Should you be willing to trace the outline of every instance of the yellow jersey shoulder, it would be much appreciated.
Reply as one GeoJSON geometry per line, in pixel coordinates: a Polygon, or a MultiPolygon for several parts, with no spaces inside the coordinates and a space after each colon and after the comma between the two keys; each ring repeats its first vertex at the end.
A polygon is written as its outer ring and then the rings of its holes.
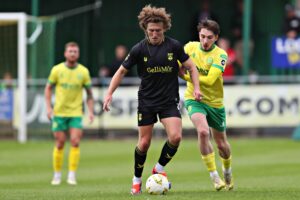
{"type": "Polygon", "coordinates": [[[195,41],[191,41],[187,43],[184,47],[185,52],[189,54],[193,52],[195,52],[195,50],[200,49],[200,42],[195,41]]]}
{"type": "Polygon", "coordinates": [[[220,55],[222,59],[223,58],[227,60],[228,56],[225,50],[224,50],[216,45],[214,51],[214,52],[216,55],[220,55]]]}

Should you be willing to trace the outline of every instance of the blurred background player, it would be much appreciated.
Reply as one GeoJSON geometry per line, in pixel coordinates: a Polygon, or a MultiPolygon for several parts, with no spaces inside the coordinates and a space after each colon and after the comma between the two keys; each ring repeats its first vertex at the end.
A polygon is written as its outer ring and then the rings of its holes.
{"type": "Polygon", "coordinates": [[[63,151],[67,136],[67,131],[69,131],[71,148],[69,154],[69,170],[67,182],[72,185],[77,185],[75,174],[78,167],[80,152],[79,145],[82,134],[83,96],[82,89],[85,88],[87,93],[87,103],[90,123],[94,120],[93,107],[93,97],[91,87],[91,80],[88,69],[84,66],[77,62],[79,58],[79,47],[77,43],[73,42],[70,42],[65,45],[65,50],[64,54],[66,61],[54,66],[52,69],[45,88],[45,96],[46,100],[47,116],[52,122],[52,130],[54,134],[55,142],[55,146],[53,152],[53,161],[54,175],[51,184],[54,185],[59,185],[61,182],[61,175],[63,160],[63,151]],[[55,86],[55,99],[54,110],[52,109],[51,100],[52,90],[55,86]]]}
{"type": "Polygon", "coordinates": [[[141,83],[138,95],[138,126],[139,136],[138,143],[135,149],[134,158],[134,175],[132,184],[131,195],[141,194],[142,174],[147,153],[151,142],[153,127],[157,120],[158,116],[166,131],[168,138],[162,149],[158,163],[153,167],[152,174],[159,173],[166,176],[164,168],[176,153],[182,137],[182,128],[181,115],[178,107],[179,99],[179,89],[178,76],[179,68],[177,60],[179,60],[189,71],[191,75],[194,87],[192,94],[195,99],[200,100],[201,96],[199,89],[198,73],[194,64],[187,54],[185,54],[182,46],[178,41],[169,37],[165,37],[164,33],[171,28],[171,16],[166,12],[165,8],[158,8],[148,5],[143,8],[138,17],[140,27],[145,33],[146,38],[137,43],[131,50],[128,56],[113,77],[110,84],[106,95],[104,99],[103,108],[105,111],[109,111],[109,107],[111,103],[113,94],[116,89],[125,75],[133,66],[137,64],[138,75],[141,79],[141,83]]]}
{"type": "Polygon", "coordinates": [[[127,55],[128,51],[126,47],[126,46],[120,44],[115,47],[115,57],[113,61],[109,64],[105,65],[107,66],[102,66],[99,71],[99,76],[102,77],[112,77],[118,69],[124,60],[127,55]]]}
{"type": "Polygon", "coordinates": [[[203,98],[201,102],[195,100],[192,94],[194,89],[190,81],[189,75],[184,73],[184,68],[182,67],[180,71],[182,76],[187,82],[187,88],[185,92],[185,106],[192,121],[197,131],[198,137],[198,141],[202,158],[207,167],[216,190],[221,190],[226,186],[228,190],[233,189],[233,184],[231,168],[231,150],[226,135],[226,115],[223,103],[223,81],[222,74],[225,68],[227,60],[227,56],[226,52],[214,44],[218,39],[220,31],[218,23],[212,20],[206,20],[208,19],[201,21],[197,27],[199,35],[200,42],[190,42],[185,45],[185,51],[192,59],[198,68],[199,73],[200,89],[203,95],[203,98]],[[217,145],[221,159],[223,172],[225,183],[220,177],[216,169],[215,156],[212,144],[210,140],[210,130],[217,145]]]}

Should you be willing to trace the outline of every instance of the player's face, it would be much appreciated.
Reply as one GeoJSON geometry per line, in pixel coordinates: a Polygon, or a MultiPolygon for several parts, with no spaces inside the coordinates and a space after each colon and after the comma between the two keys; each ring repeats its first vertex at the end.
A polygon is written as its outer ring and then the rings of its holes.
{"type": "Polygon", "coordinates": [[[65,57],[67,61],[73,63],[77,62],[77,61],[79,57],[79,48],[76,46],[68,46],[65,51],[64,54],[65,57]]]}
{"type": "Polygon", "coordinates": [[[165,30],[164,29],[163,24],[162,22],[156,23],[149,22],[147,26],[146,33],[151,44],[156,45],[160,44],[163,40],[164,38],[164,34],[165,30]]]}
{"type": "Polygon", "coordinates": [[[217,35],[216,35],[211,31],[207,29],[204,28],[203,27],[199,33],[199,37],[202,49],[207,50],[209,50],[216,41],[217,41],[218,37],[217,35]]]}

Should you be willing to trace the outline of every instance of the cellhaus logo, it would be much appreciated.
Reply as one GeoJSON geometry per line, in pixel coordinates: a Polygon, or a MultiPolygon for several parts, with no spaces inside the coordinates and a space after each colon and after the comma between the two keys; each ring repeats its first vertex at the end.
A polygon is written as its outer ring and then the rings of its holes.
{"type": "Polygon", "coordinates": [[[153,67],[148,67],[147,70],[148,73],[171,73],[173,69],[173,67],[167,66],[157,66],[153,67]]]}

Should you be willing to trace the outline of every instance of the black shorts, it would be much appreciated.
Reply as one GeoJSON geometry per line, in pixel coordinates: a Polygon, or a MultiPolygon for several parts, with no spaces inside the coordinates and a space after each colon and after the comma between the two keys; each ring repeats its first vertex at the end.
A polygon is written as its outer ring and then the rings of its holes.
{"type": "Polygon", "coordinates": [[[164,118],[172,117],[176,117],[181,118],[181,114],[179,108],[176,104],[171,104],[173,105],[164,106],[166,107],[160,109],[154,108],[139,108],[137,112],[137,114],[138,126],[142,126],[149,125],[153,124],[157,122],[157,114],[160,120],[164,118]]]}

